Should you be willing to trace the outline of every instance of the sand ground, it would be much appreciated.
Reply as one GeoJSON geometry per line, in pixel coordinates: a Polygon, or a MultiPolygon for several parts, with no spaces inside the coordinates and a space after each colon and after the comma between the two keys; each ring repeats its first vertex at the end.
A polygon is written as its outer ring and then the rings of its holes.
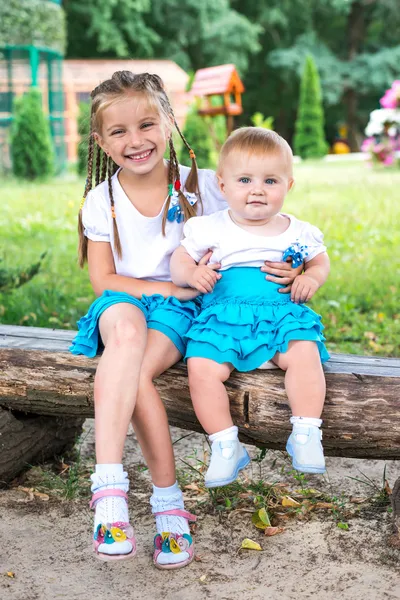
{"type": "MultiPolygon", "coordinates": [[[[349,518],[349,531],[339,529],[331,515],[316,513],[304,520],[291,519],[282,534],[267,538],[251,524],[250,513],[238,512],[219,514],[194,498],[187,503],[187,508],[200,516],[195,536],[197,560],[188,567],[177,571],[160,571],[153,568],[151,559],[154,528],[148,502],[151,488],[149,474],[140,467],[143,463],[135,436],[131,431],[126,445],[125,462],[131,475],[130,510],[138,541],[138,553],[134,560],[114,564],[98,562],[92,554],[90,540],[91,516],[86,501],[63,501],[50,497],[50,501],[21,502],[27,495],[16,488],[0,491],[0,600],[27,600],[82,599],[111,600],[115,598],[193,600],[213,599],[220,600],[293,600],[311,598],[331,600],[359,600],[400,599],[400,549],[393,548],[388,542],[392,529],[391,517],[386,508],[366,506],[357,517],[349,518]],[[242,541],[246,536],[261,544],[263,551],[238,550],[242,541]],[[16,577],[9,577],[6,572],[13,572],[16,577]]],[[[381,486],[385,463],[386,476],[391,486],[400,474],[400,462],[386,461],[327,458],[328,474],[325,478],[310,476],[308,484],[333,496],[367,496],[372,489],[348,477],[363,478],[362,473],[381,486]]],[[[287,476],[281,472],[286,459],[283,453],[269,451],[261,466],[254,464],[246,474],[257,479],[260,475],[268,482],[287,481],[287,476]]],[[[178,466],[196,451],[202,455],[205,442],[204,436],[192,433],[175,444],[178,466]]],[[[86,460],[94,462],[93,421],[88,419],[81,452],[86,460]]],[[[172,428],[173,440],[189,433],[172,428]]],[[[257,450],[249,446],[250,453],[255,457],[257,450]]]]}

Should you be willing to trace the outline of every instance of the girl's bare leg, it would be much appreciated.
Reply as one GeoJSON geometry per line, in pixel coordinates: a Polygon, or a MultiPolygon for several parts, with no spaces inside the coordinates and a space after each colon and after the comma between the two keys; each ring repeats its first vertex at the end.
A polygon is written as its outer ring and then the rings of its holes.
{"type": "Polygon", "coordinates": [[[224,383],[229,377],[233,367],[228,363],[220,364],[208,359],[207,358],[188,358],[188,373],[191,397],[196,415],[201,425],[208,434],[212,434],[234,426],[230,412],[228,395],[225,388],[224,383]]]}
{"type": "Polygon", "coordinates": [[[293,415],[296,416],[320,418],[323,408],[326,389],[325,379],[316,343],[309,341],[290,341],[287,353],[277,353],[272,361],[280,368],[286,372],[285,377],[285,386],[290,407],[293,415]]]}
{"type": "MultiPolygon", "coordinates": [[[[132,421],[136,434],[153,481],[153,493],[150,501],[156,520],[157,533],[170,532],[177,534],[189,534],[188,520],[182,516],[168,515],[156,515],[165,511],[174,510],[184,510],[183,495],[176,480],[175,463],[167,416],[164,406],[154,385],[153,380],[180,359],[181,355],[169,338],[157,330],[149,329],[146,349],[141,371],[138,396],[132,421]]],[[[162,567],[175,568],[183,566],[191,560],[189,552],[183,551],[178,553],[166,552],[156,553],[154,560],[162,567]]]]}
{"type": "Polygon", "coordinates": [[[129,424],[135,405],[139,381],[140,372],[147,339],[147,327],[145,318],[141,310],[134,306],[122,303],[111,306],[101,316],[99,325],[101,335],[105,348],[97,369],[94,384],[95,419],[96,455],[97,463],[121,463],[124,445],[129,424]]]}
{"type": "Polygon", "coordinates": [[[132,419],[132,424],[151,475],[154,485],[161,487],[172,486],[176,482],[175,463],[168,421],[165,409],[160,397],[154,385],[153,380],[181,359],[181,355],[176,347],[167,336],[157,330],[149,329],[146,348],[141,370],[137,400],[132,419]]]}

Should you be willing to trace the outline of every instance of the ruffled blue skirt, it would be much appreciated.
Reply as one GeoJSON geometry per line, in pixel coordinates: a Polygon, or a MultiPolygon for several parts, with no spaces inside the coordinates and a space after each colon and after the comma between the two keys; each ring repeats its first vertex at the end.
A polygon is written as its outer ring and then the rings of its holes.
{"type": "Polygon", "coordinates": [[[103,349],[99,329],[99,320],[104,311],[112,305],[120,303],[127,303],[137,307],[143,312],[149,329],[155,329],[166,335],[174,344],[183,356],[187,346],[184,337],[200,310],[200,302],[197,298],[193,301],[181,302],[174,297],[165,298],[158,294],[149,296],[143,295],[140,300],[126,293],[107,290],[93,302],[88,311],[78,322],[78,333],[71,343],[70,351],[74,354],[79,355],[83,354],[91,358],[103,349]]]}
{"type": "Polygon", "coordinates": [[[187,344],[185,359],[192,357],[208,358],[219,363],[230,363],[239,371],[252,371],[272,358],[278,352],[283,353],[287,351],[289,342],[295,340],[309,340],[317,344],[322,364],[330,358],[324,344],[323,327],[320,316],[304,304],[296,304],[291,301],[290,294],[279,293],[278,289],[283,286],[265,280],[265,275],[259,268],[247,267],[236,267],[221,272],[222,277],[217,283],[212,293],[203,296],[201,312],[194,320],[192,325],[185,337],[187,344]]]}

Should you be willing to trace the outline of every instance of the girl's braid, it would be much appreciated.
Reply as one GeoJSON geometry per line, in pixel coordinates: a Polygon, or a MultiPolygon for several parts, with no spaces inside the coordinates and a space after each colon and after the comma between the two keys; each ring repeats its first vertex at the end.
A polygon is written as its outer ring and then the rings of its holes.
{"type": "Polygon", "coordinates": [[[95,186],[99,185],[100,181],[100,175],[101,159],[102,151],[101,147],[97,143],[96,162],[95,181],[95,186]]]}
{"type": "Polygon", "coordinates": [[[111,212],[113,223],[114,243],[114,247],[116,251],[118,258],[121,259],[122,257],[122,249],[118,230],[116,222],[115,205],[113,196],[112,179],[115,169],[115,164],[112,160],[111,157],[107,157],[107,164],[108,186],[109,195],[111,206],[111,212]]]}
{"type": "Polygon", "coordinates": [[[82,201],[81,202],[78,218],[78,226],[79,244],[78,249],[79,263],[82,268],[87,259],[87,250],[88,242],[86,237],[84,234],[84,230],[82,218],[82,211],[85,199],[86,199],[87,195],[92,188],[93,161],[94,145],[94,141],[92,127],[92,118],[91,121],[88,148],[87,177],[82,201]]]}

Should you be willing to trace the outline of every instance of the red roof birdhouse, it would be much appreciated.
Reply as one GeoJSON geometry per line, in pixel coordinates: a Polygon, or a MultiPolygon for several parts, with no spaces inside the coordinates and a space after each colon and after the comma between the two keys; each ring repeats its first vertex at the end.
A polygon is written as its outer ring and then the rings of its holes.
{"type": "Polygon", "coordinates": [[[196,72],[190,92],[195,96],[203,98],[198,113],[203,116],[207,116],[224,115],[228,117],[238,115],[243,113],[241,95],[244,91],[244,86],[233,64],[223,65],[201,69],[196,72]],[[222,103],[212,102],[212,97],[222,96],[222,103]]]}

